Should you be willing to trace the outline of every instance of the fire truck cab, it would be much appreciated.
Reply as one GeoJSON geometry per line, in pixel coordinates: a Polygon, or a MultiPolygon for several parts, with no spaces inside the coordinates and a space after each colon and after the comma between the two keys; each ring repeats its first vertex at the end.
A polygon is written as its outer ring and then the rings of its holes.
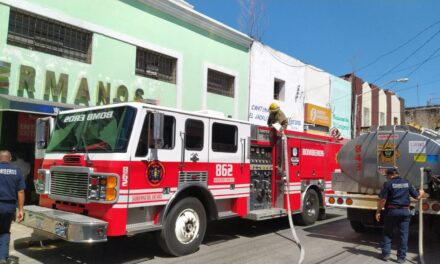
{"type": "Polygon", "coordinates": [[[157,231],[159,244],[168,253],[176,256],[188,254],[195,251],[203,240],[208,221],[233,217],[241,217],[256,220],[263,220],[287,215],[286,199],[290,199],[293,213],[297,213],[304,224],[310,224],[325,216],[325,193],[332,192],[330,175],[337,167],[335,156],[341,145],[334,138],[309,135],[287,131],[287,145],[283,148],[269,140],[269,128],[252,126],[248,122],[226,118],[214,113],[195,113],[141,103],[132,102],[65,111],[57,116],[51,132],[44,126],[53,122],[49,119],[37,121],[36,149],[42,159],[35,164],[41,164],[35,176],[35,187],[40,196],[39,205],[25,206],[24,225],[44,231],[71,242],[101,242],[112,236],[134,235],[142,232],[157,231]],[[286,181],[285,167],[289,169],[290,181],[286,181]],[[289,161],[288,167],[282,162],[286,154],[289,161]]]}

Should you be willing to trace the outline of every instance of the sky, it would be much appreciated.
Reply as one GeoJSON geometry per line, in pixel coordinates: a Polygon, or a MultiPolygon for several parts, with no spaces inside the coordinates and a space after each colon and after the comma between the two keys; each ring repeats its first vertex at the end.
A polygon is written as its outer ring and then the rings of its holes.
{"type": "MultiPolygon", "coordinates": [[[[406,107],[424,106],[428,104],[440,104],[440,1],[436,0],[255,0],[264,6],[263,15],[259,15],[258,26],[259,30],[258,37],[261,42],[292,57],[322,69],[331,74],[338,76],[353,72],[365,81],[393,91],[405,100],[406,107]],[[408,78],[407,82],[395,82],[396,79],[408,78]]],[[[189,4],[193,5],[195,10],[239,31],[246,32],[240,21],[243,11],[238,0],[186,0],[189,4]]]]}

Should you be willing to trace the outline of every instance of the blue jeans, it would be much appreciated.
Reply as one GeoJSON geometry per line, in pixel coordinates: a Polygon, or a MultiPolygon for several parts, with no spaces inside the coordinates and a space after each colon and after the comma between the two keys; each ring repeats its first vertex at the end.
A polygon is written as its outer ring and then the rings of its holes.
{"type": "Polygon", "coordinates": [[[10,233],[10,229],[12,221],[14,217],[14,212],[7,213],[3,212],[0,212],[0,260],[6,260],[9,256],[10,233]]]}
{"type": "Polygon", "coordinates": [[[382,255],[386,256],[390,255],[394,228],[396,226],[399,230],[399,246],[397,252],[397,257],[400,259],[405,259],[408,247],[407,244],[408,244],[409,226],[411,217],[409,209],[387,209],[385,212],[383,236],[383,240],[381,244],[382,248],[382,255]]]}

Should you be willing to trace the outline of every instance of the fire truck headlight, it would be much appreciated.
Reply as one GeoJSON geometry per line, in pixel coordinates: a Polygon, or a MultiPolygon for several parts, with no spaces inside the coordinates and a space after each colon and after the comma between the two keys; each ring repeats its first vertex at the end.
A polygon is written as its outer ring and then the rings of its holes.
{"type": "Polygon", "coordinates": [[[117,184],[117,177],[115,176],[108,176],[107,179],[106,186],[108,189],[115,188],[116,188],[117,184]]]}
{"type": "Polygon", "coordinates": [[[115,188],[108,188],[106,191],[105,200],[108,201],[112,201],[116,200],[117,194],[117,192],[115,188]]]}
{"type": "Polygon", "coordinates": [[[119,179],[117,175],[103,174],[96,174],[91,175],[89,182],[89,188],[88,199],[93,201],[100,202],[112,202],[116,201],[118,194],[118,185],[119,179]]]}

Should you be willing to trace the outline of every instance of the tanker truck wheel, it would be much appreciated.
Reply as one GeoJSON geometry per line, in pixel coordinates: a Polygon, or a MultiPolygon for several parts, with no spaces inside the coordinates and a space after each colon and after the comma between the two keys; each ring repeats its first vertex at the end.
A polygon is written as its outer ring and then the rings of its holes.
{"type": "Polygon", "coordinates": [[[206,229],[207,223],[205,210],[202,204],[198,199],[191,197],[187,197],[176,203],[171,209],[165,220],[163,228],[158,236],[159,244],[164,251],[169,254],[175,256],[181,256],[195,252],[199,247],[204,237],[206,229]]]}
{"type": "Polygon", "coordinates": [[[350,220],[350,224],[353,230],[358,233],[364,233],[366,232],[366,228],[364,224],[360,221],[350,220]]]}
{"type": "Polygon", "coordinates": [[[306,194],[304,198],[302,209],[302,212],[298,215],[297,219],[300,224],[305,225],[313,225],[318,218],[319,214],[319,199],[318,195],[315,190],[311,189],[309,189],[306,194]]]}

